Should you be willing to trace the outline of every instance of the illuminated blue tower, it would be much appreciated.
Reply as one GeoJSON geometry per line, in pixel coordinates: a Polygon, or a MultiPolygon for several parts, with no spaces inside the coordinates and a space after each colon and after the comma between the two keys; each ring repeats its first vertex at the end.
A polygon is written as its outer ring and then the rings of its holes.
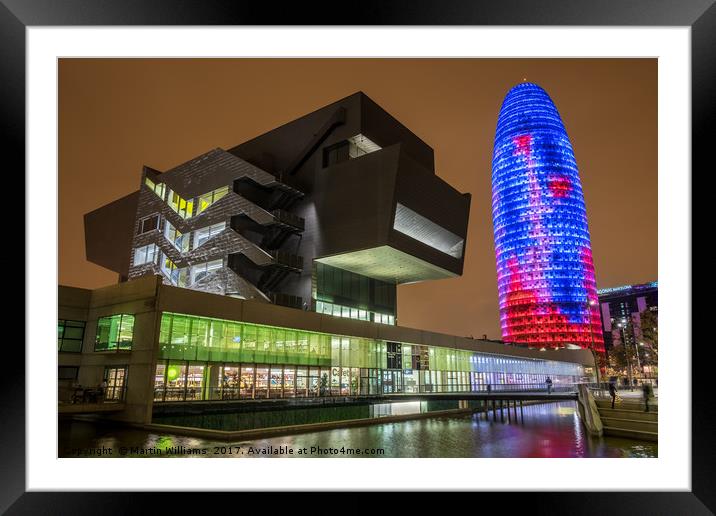
{"type": "Polygon", "coordinates": [[[549,95],[538,85],[526,82],[514,86],[506,95],[499,114],[494,145],[492,168],[492,207],[502,335],[505,341],[526,344],[536,347],[563,347],[570,343],[600,351],[604,349],[594,271],[584,198],[573,150],[560,116],[549,95]]]}

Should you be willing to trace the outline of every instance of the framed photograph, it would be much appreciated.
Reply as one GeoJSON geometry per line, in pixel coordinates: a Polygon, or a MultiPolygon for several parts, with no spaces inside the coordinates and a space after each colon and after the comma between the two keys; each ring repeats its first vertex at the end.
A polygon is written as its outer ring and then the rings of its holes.
{"type": "Polygon", "coordinates": [[[716,9],[711,1],[668,2],[530,2],[374,3],[344,10],[248,3],[163,1],[141,4],[3,0],[1,10],[7,152],[26,173],[27,236],[25,353],[13,346],[5,397],[3,511],[25,513],[129,512],[136,491],[477,491],[503,501],[506,491],[529,493],[509,499],[529,510],[538,502],[560,514],[710,513],[714,507],[712,426],[704,351],[691,345],[691,166],[706,155],[706,114],[714,109],[716,9]]]}

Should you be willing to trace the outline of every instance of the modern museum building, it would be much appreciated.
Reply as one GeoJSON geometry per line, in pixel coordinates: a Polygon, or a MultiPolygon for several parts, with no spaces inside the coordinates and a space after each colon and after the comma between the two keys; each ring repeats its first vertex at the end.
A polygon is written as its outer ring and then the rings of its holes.
{"type": "Polygon", "coordinates": [[[214,149],[164,173],[145,166],[138,180],[138,190],[84,216],[87,260],[118,273],[118,284],[92,290],[60,286],[58,296],[59,396],[67,398],[73,384],[88,386],[107,381],[106,399],[124,403],[118,418],[137,423],[150,423],[155,405],[311,397],[375,397],[405,393],[474,392],[501,385],[543,385],[548,375],[557,386],[591,379],[594,358],[588,349],[535,349],[402,327],[397,324],[397,285],[462,275],[471,198],[436,176],[432,149],[363,93],[356,93],[231,149],[214,149]]]}

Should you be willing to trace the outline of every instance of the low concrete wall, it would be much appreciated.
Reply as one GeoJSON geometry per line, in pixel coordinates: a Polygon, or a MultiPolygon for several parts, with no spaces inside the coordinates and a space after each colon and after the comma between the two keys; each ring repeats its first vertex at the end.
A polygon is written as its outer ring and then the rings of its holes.
{"type": "Polygon", "coordinates": [[[603,426],[599,412],[594,398],[586,385],[580,384],[578,387],[578,413],[585,427],[590,434],[594,436],[603,436],[603,426]]]}
{"type": "Polygon", "coordinates": [[[474,408],[461,408],[417,414],[396,415],[380,417],[306,424],[235,431],[227,431],[170,425],[156,424],[133,424],[132,426],[157,432],[161,432],[226,441],[232,441],[264,438],[301,433],[308,433],[333,429],[354,427],[436,417],[445,417],[470,414],[478,410],[474,408]]]}

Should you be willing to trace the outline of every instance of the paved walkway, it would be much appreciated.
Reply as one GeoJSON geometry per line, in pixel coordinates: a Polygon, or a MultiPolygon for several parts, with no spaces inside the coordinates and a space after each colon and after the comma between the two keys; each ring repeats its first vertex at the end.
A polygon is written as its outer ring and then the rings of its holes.
{"type": "MultiPolygon", "coordinates": [[[[623,402],[634,403],[643,403],[643,393],[640,387],[636,387],[632,390],[625,388],[621,388],[616,391],[623,402]]],[[[658,388],[653,389],[654,396],[650,401],[650,406],[658,406],[658,388]]],[[[601,395],[596,399],[605,400],[611,400],[607,390],[602,390],[601,395]]]]}
{"type": "MultiPolygon", "coordinates": [[[[634,398],[643,399],[643,393],[640,387],[636,387],[632,390],[622,388],[617,390],[618,394],[623,398],[627,399],[628,398],[634,398]]],[[[653,389],[655,399],[658,398],[658,388],[653,389]]]]}

